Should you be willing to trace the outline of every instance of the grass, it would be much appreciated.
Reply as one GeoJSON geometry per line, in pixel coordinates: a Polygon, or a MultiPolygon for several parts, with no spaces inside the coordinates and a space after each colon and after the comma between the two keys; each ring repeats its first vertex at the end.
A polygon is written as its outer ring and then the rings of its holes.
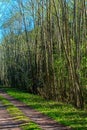
{"type": "Polygon", "coordinates": [[[39,96],[30,94],[25,92],[20,92],[19,90],[7,88],[6,90],[8,94],[19,100],[32,107],[33,108],[34,108],[39,111],[52,118],[58,122],[59,122],[68,126],[69,126],[75,130],[87,130],[87,111],[85,110],[79,110],[75,108],[71,105],[62,103],[60,102],[48,101],[44,99],[39,96]]]}
{"type": "Polygon", "coordinates": [[[2,105],[6,106],[6,108],[9,113],[13,118],[15,121],[19,121],[23,123],[19,126],[23,129],[21,130],[41,130],[38,125],[31,121],[30,120],[30,119],[23,114],[21,110],[20,110],[16,107],[10,102],[6,99],[1,96],[0,97],[0,101],[4,104],[2,105]]]}

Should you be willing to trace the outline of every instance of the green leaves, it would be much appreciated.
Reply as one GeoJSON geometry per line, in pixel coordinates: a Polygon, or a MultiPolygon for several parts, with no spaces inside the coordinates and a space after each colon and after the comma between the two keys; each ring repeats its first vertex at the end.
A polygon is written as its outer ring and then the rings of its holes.
{"type": "Polygon", "coordinates": [[[86,130],[87,126],[87,112],[85,109],[84,111],[80,110],[77,109],[72,106],[72,105],[59,102],[52,101],[48,101],[39,96],[23,92],[20,91],[15,89],[7,89],[8,93],[9,94],[19,100],[32,107],[43,113],[48,116],[61,123],[69,126],[76,130],[78,129],[79,130],[86,130]]]}

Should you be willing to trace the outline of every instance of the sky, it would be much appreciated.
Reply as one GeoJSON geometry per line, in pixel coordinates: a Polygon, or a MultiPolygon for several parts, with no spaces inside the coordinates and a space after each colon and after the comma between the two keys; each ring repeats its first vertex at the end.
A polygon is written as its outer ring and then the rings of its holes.
{"type": "Polygon", "coordinates": [[[3,32],[2,27],[2,25],[4,21],[6,18],[7,16],[8,18],[7,12],[8,14],[9,3],[5,2],[1,2],[0,0],[0,42],[3,36],[2,33],[3,32]]]}
{"type": "MultiPolygon", "coordinates": [[[[0,41],[2,41],[3,35],[3,30],[2,25],[9,19],[10,15],[14,12],[16,12],[15,8],[13,7],[17,6],[16,0],[0,0],[0,41]]],[[[32,30],[34,27],[34,19],[33,21],[32,17],[29,16],[25,19],[29,22],[26,23],[30,23],[29,24],[27,28],[28,30],[32,30]]],[[[24,5],[27,1],[28,0],[22,0],[22,1],[24,5]]],[[[24,26],[22,26],[22,32],[24,30],[24,26]]],[[[70,0],[67,0],[68,3],[70,0]]]]}
{"type": "MultiPolygon", "coordinates": [[[[13,13],[13,12],[16,12],[14,10],[15,4],[17,7],[16,0],[0,0],[0,42],[2,40],[2,37],[3,37],[3,29],[2,29],[2,26],[8,18],[9,19],[11,12],[13,13]],[[9,9],[11,10],[9,11],[9,9]],[[10,11],[12,11],[10,12],[10,11]]],[[[29,30],[31,30],[32,28],[34,28],[34,20],[32,19],[32,17],[29,17],[27,18],[27,21],[29,21],[30,26],[28,27],[29,30]]],[[[23,3],[27,2],[27,0],[22,0],[23,3]]],[[[67,1],[70,1],[70,0],[67,0],[67,1]]]]}
{"type": "MultiPolygon", "coordinates": [[[[0,43],[2,41],[3,35],[3,30],[2,25],[9,19],[12,14],[16,13],[17,9],[16,11],[16,8],[13,7],[17,6],[17,4],[15,0],[0,0],[0,43]]],[[[30,23],[26,26],[29,26],[27,28],[28,30],[32,30],[34,27],[34,22],[31,16],[27,16],[29,17],[26,17],[27,23],[30,23]]],[[[22,26],[23,31],[24,30],[24,26],[22,26]]],[[[27,1],[25,0],[21,0],[25,2],[27,1]]]]}

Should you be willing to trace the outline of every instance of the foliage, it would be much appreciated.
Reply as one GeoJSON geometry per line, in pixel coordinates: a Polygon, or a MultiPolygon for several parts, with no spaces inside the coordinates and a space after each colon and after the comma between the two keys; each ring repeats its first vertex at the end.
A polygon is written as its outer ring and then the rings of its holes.
{"type": "Polygon", "coordinates": [[[84,130],[82,129],[86,130],[87,128],[87,112],[86,110],[82,110],[74,108],[72,105],[59,102],[52,101],[46,100],[43,98],[39,96],[30,94],[25,92],[20,92],[19,90],[7,88],[7,90],[5,87],[5,89],[9,95],[10,95],[19,100],[32,107],[48,116],[61,123],[71,127],[76,130],[78,129],[80,130],[84,130]]]}
{"type": "Polygon", "coordinates": [[[85,101],[85,97],[84,88],[86,88],[87,82],[87,53],[87,47],[86,43],[87,35],[87,27],[86,10],[87,0],[70,0],[72,1],[61,0],[55,1],[57,0],[33,0],[21,1],[15,0],[15,8],[9,8],[10,17],[4,20],[2,25],[3,33],[4,39],[3,37],[2,44],[0,47],[0,83],[7,86],[20,88],[32,93],[41,95],[43,97],[57,101],[61,101],[71,103],[78,108],[84,108],[85,101]]]}

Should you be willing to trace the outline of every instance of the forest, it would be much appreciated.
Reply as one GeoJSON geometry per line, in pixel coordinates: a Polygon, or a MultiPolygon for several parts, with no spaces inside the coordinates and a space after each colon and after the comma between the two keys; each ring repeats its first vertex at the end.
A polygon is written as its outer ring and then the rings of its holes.
{"type": "MultiPolygon", "coordinates": [[[[8,8],[9,16],[5,12],[5,18],[1,25],[0,25],[3,31],[3,37],[0,44],[0,84],[4,86],[8,86],[11,88],[19,88],[20,90],[24,90],[30,93],[36,94],[41,96],[48,100],[52,99],[51,100],[59,102],[65,102],[79,108],[83,109],[87,101],[86,96],[87,98],[87,0],[24,0],[15,0],[15,3],[8,8]]],[[[10,5],[10,2],[6,0],[2,2],[10,5]]]]}

